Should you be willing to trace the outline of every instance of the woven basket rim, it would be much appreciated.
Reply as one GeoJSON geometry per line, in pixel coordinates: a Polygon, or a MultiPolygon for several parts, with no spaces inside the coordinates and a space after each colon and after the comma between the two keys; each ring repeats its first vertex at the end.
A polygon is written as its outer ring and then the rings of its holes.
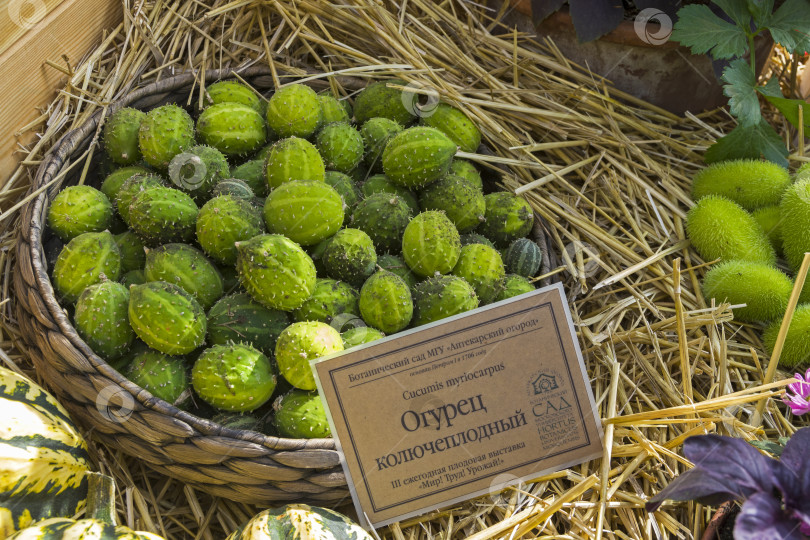
{"type": "MultiPolygon", "coordinates": [[[[213,421],[182,410],[150,393],[130,381],[95,353],[81,338],[57,300],[53,286],[43,263],[44,247],[42,241],[46,218],[45,203],[51,191],[62,187],[63,179],[45,188],[69,163],[73,153],[91,136],[95,136],[102,120],[118,110],[145,98],[170,93],[200,82],[200,74],[195,71],[187,71],[157,82],[137,88],[108,106],[95,112],[85,123],[63,135],[48,152],[38,168],[29,193],[40,192],[33,201],[32,222],[28,238],[31,260],[37,285],[49,313],[66,339],[79,350],[99,373],[128,392],[142,407],[184,422],[204,436],[216,436],[236,439],[257,444],[276,451],[317,450],[336,450],[335,440],[331,438],[319,439],[293,439],[268,435],[253,431],[225,427],[213,421]]],[[[205,71],[205,84],[238,75],[247,79],[273,75],[268,67],[254,66],[244,69],[229,69],[209,70],[205,71]]],[[[547,225],[540,218],[535,221],[534,236],[542,235],[546,241],[540,244],[543,254],[543,266],[547,266],[549,259],[557,259],[550,245],[547,225]]],[[[344,85],[353,89],[360,89],[366,82],[364,78],[342,76],[338,78],[344,85]]],[[[299,81],[301,75],[291,74],[299,81]]]]}

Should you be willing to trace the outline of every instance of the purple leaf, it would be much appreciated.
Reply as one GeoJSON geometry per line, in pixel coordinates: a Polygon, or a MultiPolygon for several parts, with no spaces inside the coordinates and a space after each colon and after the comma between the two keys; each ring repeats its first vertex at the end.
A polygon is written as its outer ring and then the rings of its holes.
{"type": "Polygon", "coordinates": [[[810,455],[810,427],[798,429],[785,445],[781,458],[781,462],[787,467],[795,471],[797,471],[807,467],[807,460],[810,455]]]}
{"type": "Polygon", "coordinates": [[[664,500],[670,499],[679,501],[696,500],[709,505],[716,505],[739,497],[736,492],[728,489],[728,486],[701,470],[696,468],[687,471],[678,476],[656,495],[649,500],[646,504],[647,511],[652,512],[656,510],[664,500]]]}
{"type": "Polygon", "coordinates": [[[565,2],[565,0],[532,0],[531,4],[532,8],[532,16],[535,23],[538,23],[557,11],[565,2]]]}
{"type": "Polygon", "coordinates": [[[775,483],[782,496],[786,510],[792,511],[795,516],[810,524],[810,470],[806,466],[796,471],[783,466],[779,469],[775,470],[775,483]]]}
{"type": "Polygon", "coordinates": [[[662,11],[673,20],[673,22],[677,20],[677,12],[683,3],[678,0],[635,0],[634,3],[639,10],[650,8],[656,9],[662,11]]]}
{"type": "Polygon", "coordinates": [[[712,477],[732,491],[737,499],[745,498],[757,492],[771,492],[773,487],[771,459],[764,456],[755,448],[741,439],[716,435],[701,435],[688,438],[684,443],[683,454],[707,475],[712,477]]]}
{"type": "Polygon", "coordinates": [[[624,8],[621,0],[569,0],[569,7],[573,25],[579,42],[583,43],[594,40],[616,28],[623,19],[624,15],[624,8]]]}
{"type": "Polygon", "coordinates": [[[808,466],[807,459],[810,454],[810,428],[803,428],[796,432],[785,445],[780,463],[781,468],[775,471],[775,480],[787,509],[792,510],[795,515],[810,524],[810,466],[808,466]]]}
{"type": "Polygon", "coordinates": [[[734,540],[805,540],[800,530],[800,522],[790,517],[782,510],[780,501],[769,494],[763,493],[755,493],[743,505],[740,513],[736,519],[734,527],[734,540]]]}

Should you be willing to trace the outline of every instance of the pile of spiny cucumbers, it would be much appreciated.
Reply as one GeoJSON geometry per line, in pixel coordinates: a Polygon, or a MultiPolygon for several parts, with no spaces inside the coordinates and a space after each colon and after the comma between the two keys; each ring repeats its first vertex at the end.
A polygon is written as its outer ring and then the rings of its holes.
{"type": "Polygon", "coordinates": [[[52,283],[86,343],[121,373],[159,398],[229,426],[296,438],[331,436],[309,364],[310,360],[533,290],[542,256],[540,247],[529,238],[535,217],[527,201],[507,192],[484,193],[480,172],[472,162],[454,157],[458,151],[475,152],[482,141],[479,129],[462,110],[442,102],[429,114],[416,115],[397,80],[371,83],[350,101],[297,83],[284,86],[266,99],[240,83],[222,80],[205,88],[207,107],[194,119],[184,108],[172,103],[146,112],[125,108],[114,113],[104,125],[103,142],[108,159],[119,167],[98,181],[99,189],[86,185],[69,186],[56,195],[47,212],[50,229],[65,244],[52,266],[52,283]]]}
{"type": "MultiPolygon", "coordinates": [[[[692,196],[696,203],[687,216],[687,233],[693,245],[705,261],[721,260],[705,276],[703,283],[704,297],[722,302],[726,301],[736,306],[733,311],[735,319],[746,322],[767,323],[762,338],[768,351],[772,352],[794,283],[793,274],[799,270],[805,253],[810,251],[810,164],[803,165],[792,177],[787,170],[771,162],[755,160],[733,160],[714,164],[698,172],[693,178],[692,196]],[[789,269],[791,276],[781,269],[789,269]]],[[[810,362],[810,286],[805,282],[799,300],[800,304],[794,313],[780,359],[780,365],[791,368],[810,362]]]]}

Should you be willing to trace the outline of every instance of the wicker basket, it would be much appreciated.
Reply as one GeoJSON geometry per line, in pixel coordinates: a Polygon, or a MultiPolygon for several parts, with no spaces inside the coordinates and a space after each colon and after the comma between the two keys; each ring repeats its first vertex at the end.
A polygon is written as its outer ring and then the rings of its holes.
{"type": "MultiPolygon", "coordinates": [[[[333,439],[296,440],[267,436],[255,432],[231,429],[181,410],[157,398],[126,379],[91,350],[78,335],[65,311],[57,302],[48,274],[44,245],[50,236],[44,226],[49,202],[61,187],[77,182],[80,166],[59,178],[75,158],[83,153],[95,138],[103,111],[99,111],[84,125],[61,138],[40,166],[30,192],[39,194],[23,209],[14,279],[17,310],[22,337],[38,371],[76,420],[92,429],[96,438],[104,443],[141,459],[156,470],[216,496],[257,504],[298,501],[324,505],[336,505],[349,495],[333,439]]],[[[170,102],[186,103],[198,77],[190,72],[138,89],[107,109],[108,115],[125,106],[147,109],[170,102]]],[[[268,71],[261,67],[240,71],[241,76],[261,92],[270,91],[273,83],[268,71]]],[[[555,266],[554,256],[543,230],[545,225],[538,216],[534,234],[544,252],[543,272],[555,266]]],[[[212,82],[233,75],[230,70],[206,71],[206,82],[212,82]]],[[[366,84],[363,80],[340,79],[344,87],[358,89],[366,84]]],[[[318,90],[318,80],[311,83],[318,90]]],[[[97,184],[88,177],[88,184],[97,184]]]]}

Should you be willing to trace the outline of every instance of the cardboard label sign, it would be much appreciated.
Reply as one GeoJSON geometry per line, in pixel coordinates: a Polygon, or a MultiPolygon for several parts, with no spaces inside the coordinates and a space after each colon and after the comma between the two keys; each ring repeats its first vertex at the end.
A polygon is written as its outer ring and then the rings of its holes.
{"type": "Polygon", "coordinates": [[[312,363],[339,450],[358,514],[374,528],[602,456],[602,429],[562,288],[559,284],[373,342],[347,352],[316,360],[312,363]]]}

